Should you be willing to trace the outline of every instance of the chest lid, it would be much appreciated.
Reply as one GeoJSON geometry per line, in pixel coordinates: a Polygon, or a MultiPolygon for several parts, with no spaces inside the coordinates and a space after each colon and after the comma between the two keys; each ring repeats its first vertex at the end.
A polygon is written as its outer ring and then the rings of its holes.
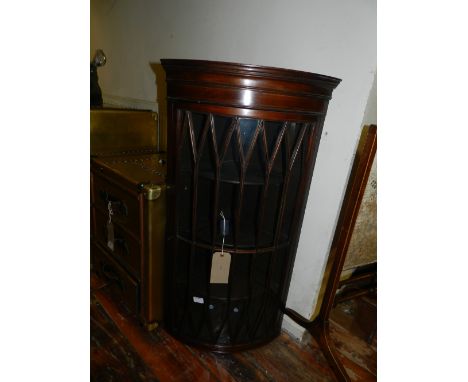
{"type": "Polygon", "coordinates": [[[105,109],[95,109],[90,111],[90,152],[92,156],[101,156],[122,155],[126,152],[154,153],[159,151],[159,133],[156,113],[148,110],[132,110],[107,108],[105,109]]]}
{"type": "Polygon", "coordinates": [[[159,153],[157,154],[131,155],[123,156],[96,158],[92,159],[92,167],[94,171],[104,174],[119,182],[123,181],[133,186],[161,185],[165,183],[166,175],[166,153],[159,153]]]}

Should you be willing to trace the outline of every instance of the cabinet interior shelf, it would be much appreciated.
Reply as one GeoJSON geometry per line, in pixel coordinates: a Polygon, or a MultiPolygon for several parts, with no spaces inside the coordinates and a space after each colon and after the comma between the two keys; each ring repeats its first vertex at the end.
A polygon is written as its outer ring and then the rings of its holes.
{"type": "MultiPolygon", "coordinates": [[[[220,183],[240,184],[240,170],[237,164],[232,161],[223,162],[220,173],[220,183]]],[[[244,177],[244,185],[263,186],[265,185],[266,177],[266,171],[257,167],[248,167],[244,177]]],[[[200,166],[198,173],[198,178],[215,181],[216,177],[216,171],[206,166],[200,166]]],[[[280,171],[273,169],[269,177],[269,184],[280,185],[284,182],[284,177],[280,171]]],[[[180,172],[183,177],[189,176],[192,179],[193,173],[192,169],[182,168],[180,172]]]]}

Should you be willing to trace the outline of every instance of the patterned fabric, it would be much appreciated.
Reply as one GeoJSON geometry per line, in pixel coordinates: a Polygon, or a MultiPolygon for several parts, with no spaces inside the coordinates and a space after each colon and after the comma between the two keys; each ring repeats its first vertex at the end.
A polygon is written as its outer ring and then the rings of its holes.
{"type": "Polygon", "coordinates": [[[348,270],[377,261],[377,155],[376,153],[372,166],[356,222],[346,257],[345,263],[343,269],[344,271],[348,270]]]}

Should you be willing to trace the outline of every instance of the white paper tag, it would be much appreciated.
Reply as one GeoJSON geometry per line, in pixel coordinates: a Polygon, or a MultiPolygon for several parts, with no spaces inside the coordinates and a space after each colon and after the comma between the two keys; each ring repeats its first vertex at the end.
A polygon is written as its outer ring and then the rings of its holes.
{"type": "Polygon", "coordinates": [[[112,251],[114,251],[114,229],[113,224],[112,222],[108,222],[107,225],[107,244],[108,248],[112,251]]]}
{"type": "Polygon", "coordinates": [[[193,300],[195,303],[204,304],[204,299],[201,297],[199,297],[193,296],[193,300]]]}
{"type": "Polygon", "coordinates": [[[212,262],[210,279],[210,283],[217,284],[227,284],[229,280],[229,275],[231,258],[231,254],[227,252],[214,252],[212,258],[212,262]]]}

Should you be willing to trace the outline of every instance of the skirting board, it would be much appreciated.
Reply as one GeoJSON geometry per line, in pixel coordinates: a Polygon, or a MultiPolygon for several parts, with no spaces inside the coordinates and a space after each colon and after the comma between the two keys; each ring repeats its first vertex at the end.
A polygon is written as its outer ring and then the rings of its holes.
{"type": "Polygon", "coordinates": [[[157,103],[152,101],[138,99],[108,94],[103,94],[103,102],[104,106],[126,108],[135,109],[139,109],[157,111],[157,103]]]}
{"type": "Polygon", "coordinates": [[[291,319],[288,316],[284,315],[282,325],[282,329],[290,335],[299,341],[301,341],[303,336],[306,330],[297,324],[291,319]]]}

